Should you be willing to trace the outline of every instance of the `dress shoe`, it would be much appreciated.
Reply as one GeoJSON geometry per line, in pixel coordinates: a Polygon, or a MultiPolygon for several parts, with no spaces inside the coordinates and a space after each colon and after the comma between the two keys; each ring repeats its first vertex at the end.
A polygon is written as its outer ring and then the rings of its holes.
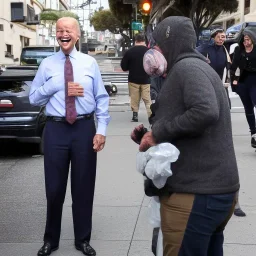
{"type": "Polygon", "coordinates": [[[80,244],[76,244],[75,246],[77,250],[81,251],[84,255],[91,256],[96,256],[96,251],[90,246],[88,242],[84,241],[86,242],[84,242],[80,244]]]}
{"type": "Polygon", "coordinates": [[[234,210],[234,215],[240,217],[245,217],[246,215],[244,211],[240,208],[238,208],[234,210]]]}
{"type": "Polygon", "coordinates": [[[47,242],[40,248],[40,250],[38,252],[37,256],[47,256],[51,254],[51,252],[57,250],[59,247],[52,248],[51,244],[47,242]]]}

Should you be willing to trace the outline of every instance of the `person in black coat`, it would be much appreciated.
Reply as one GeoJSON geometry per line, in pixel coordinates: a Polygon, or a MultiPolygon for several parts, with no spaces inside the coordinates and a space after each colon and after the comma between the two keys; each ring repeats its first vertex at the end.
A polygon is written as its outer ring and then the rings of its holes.
{"type": "Polygon", "coordinates": [[[145,38],[144,34],[140,33],[135,35],[135,45],[127,51],[122,59],[121,63],[121,67],[123,71],[129,71],[128,79],[129,93],[130,98],[131,102],[130,104],[133,112],[132,121],[134,122],[138,122],[138,115],[140,104],[141,99],[144,101],[148,116],[149,118],[151,114],[150,105],[151,105],[150,90],[150,78],[144,70],[143,65],[143,59],[144,55],[148,49],[145,43],[145,38]]]}
{"type": "Polygon", "coordinates": [[[232,86],[232,90],[238,94],[243,104],[245,111],[246,118],[248,123],[251,134],[251,146],[256,149],[256,126],[255,121],[254,108],[256,104],[256,32],[248,28],[246,28],[243,33],[243,38],[238,47],[236,47],[230,71],[231,75],[232,86]]]}

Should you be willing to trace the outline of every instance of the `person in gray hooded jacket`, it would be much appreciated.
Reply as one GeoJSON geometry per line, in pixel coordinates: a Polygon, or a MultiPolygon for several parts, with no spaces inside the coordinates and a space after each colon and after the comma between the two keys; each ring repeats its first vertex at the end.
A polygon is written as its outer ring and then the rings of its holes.
{"type": "MultiPolygon", "coordinates": [[[[196,36],[192,22],[189,18],[181,17],[168,17],[158,24],[153,33],[153,37],[157,45],[156,51],[161,52],[167,61],[167,69],[162,72],[167,74],[156,102],[155,116],[152,121],[152,130],[144,135],[140,143],[140,151],[145,151],[153,145],[164,142],[169,142],[175,145],[180,151],[179,159],[172,166],[173,175],[168,178],[166,185],[160,196],[161,208],[161,226],[163,234],[163,240],[164,256],[204,256],[208,255],[223,256],[223,242],[224,238],[223,231],[233,213],[236,200],[236,195],[239,188],[239,177],[232,136],[231,119],[228,101],[225,90],[218,75],[206,62],[204,57],[195,50],[196,36]]],[[[147,67],[147,71],[152,69],[147,67]]]]}

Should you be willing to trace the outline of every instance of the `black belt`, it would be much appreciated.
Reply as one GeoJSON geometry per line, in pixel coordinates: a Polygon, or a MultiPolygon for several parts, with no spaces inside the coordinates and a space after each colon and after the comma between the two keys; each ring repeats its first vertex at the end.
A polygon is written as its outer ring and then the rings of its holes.
{"type": "MultiPolygon", "coordinates": [[[[59,122],[67,122],[66,119],[66,117],[51,116],[47,116],[47,120],[59,122]]],[[[76,120],[86,119],[87,120],[93,119],[94,115],[94,111],[93,113],[80,115],[77,116],[76,120]]]]}

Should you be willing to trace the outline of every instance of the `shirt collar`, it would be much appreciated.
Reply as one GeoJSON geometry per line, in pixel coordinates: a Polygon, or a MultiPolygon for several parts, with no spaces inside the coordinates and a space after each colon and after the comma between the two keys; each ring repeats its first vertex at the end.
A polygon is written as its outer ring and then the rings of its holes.
{"type": "MultiPolygon", "coordinates": [[[[78,51],[77,53],[77,51],[75,45],[74,47],[70,54],[69,55],[70,57],[76,59],[78,51]]],[[[61,48],[60,47],[59,53],[61,57],[66,58],[66,56],[63,52],[61,48]]]]}

